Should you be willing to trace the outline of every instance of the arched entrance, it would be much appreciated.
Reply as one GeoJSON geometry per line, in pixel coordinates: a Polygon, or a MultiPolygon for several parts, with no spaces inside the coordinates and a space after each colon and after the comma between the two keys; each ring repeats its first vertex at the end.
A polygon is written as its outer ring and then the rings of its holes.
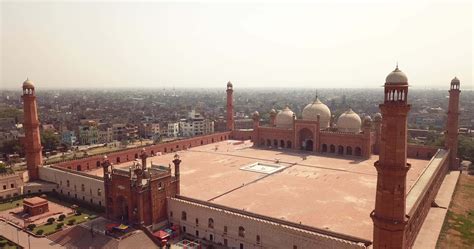
{"type": "Polygon", "coordinates": [[[362,152],[361,154],[361,148],[360,147],[356,147],[355,150],[355,154],[354,152],[355,156],[361,156],[362,152]]]}
{"type": "Polygon", "coordinates": [[[300,144],[302,150],[310,151],[314,151],[314,139],[313,132],[306,128],[302,128],[298,133],[299,140],[300,144]]]}
{"type": "Polygon", "coordinates": [[[325,153],[327,152],[327,146],[328,145],[324,144],[322,146],[322,152],[325,153]]]}
{"type": "Polygon", "coordinates": [[[116,205],[116,218],[124,221],[128,221],[128,203],[126,199],[122,196],[120,196],[117,198],[116,205]]]}
{"type": "Polygon", "coordinates": [[[344,146],[340,145],[338,147],[338,153],[339,155],[343,155],[344,153],[344,146]]]}

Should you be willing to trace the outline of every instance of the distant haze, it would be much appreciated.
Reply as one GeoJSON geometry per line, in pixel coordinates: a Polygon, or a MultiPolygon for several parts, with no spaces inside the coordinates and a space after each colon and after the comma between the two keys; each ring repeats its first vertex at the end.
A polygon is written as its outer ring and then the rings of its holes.
{"type": "Polygon", "coordinates": [[[463,89],[473,89],[473,1],[418,1],[323,1],[293,4],[287,3],[175,3],[153,2],[140,3],[94,2],[1,2],[1,55],[0,88],[19,88],[27,76],[40,88],[139,88],[224,87],[227,81],[232,81],[235,88],[261,87],[270,88],[295,87],[316,88],[371,88],[380,86],[398,61],[401,70],[407,74],[413,88],[448,88],[450,80],[455,76],[459,77],[463,89]]]}

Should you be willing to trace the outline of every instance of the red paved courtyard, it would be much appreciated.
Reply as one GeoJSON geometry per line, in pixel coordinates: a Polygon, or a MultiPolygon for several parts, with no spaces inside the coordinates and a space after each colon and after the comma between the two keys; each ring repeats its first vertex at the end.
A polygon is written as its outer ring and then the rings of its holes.
{"type": "MultiPolygon", "coordinates": [[[[258,149],[251,147],[251,142],[247,141],[242,145],[235,141],[224,141],[216,143],[192,148],[186,151],[178,152],[182,160],[181,169],[181,195],[207,201],[260,214],[326,229],[371,240],[373,225],[369,215],[374,208],[376,179],[376,171],[373,165],[379,156],[373,156],[367,160],[357,157],[338,157],[325,154],[304,154],[299,151],[258,149]],[[255,162],[284,165],[285,169],[270,175],[262,173],[241,170],[240,168],[255,162]]],[[[412,165],[407,177],[408,191],[430,161],[409,158],[408,162],[412,165]]],[[[149,164],[168,166],[173,159],[174,153],[147,158],[149,164]]],[[[126,162],[113,167],[129,167],[133,162],[126,162]]],[[[89,173],[102,176],[101,168],[89,173]]]]}

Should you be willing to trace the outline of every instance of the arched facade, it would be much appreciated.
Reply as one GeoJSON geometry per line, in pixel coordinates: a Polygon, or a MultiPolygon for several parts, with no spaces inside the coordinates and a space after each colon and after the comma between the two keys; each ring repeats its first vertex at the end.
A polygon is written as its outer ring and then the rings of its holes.
{"type": "Polygon", "coordinates": [[[320,119],[316,118],[311,120],[297,119],[293,120],[293,126],[288,128],[282,128],[277,126],[272,123],[264,126],[260,126],[258,120],[254,123],[254,129],[252,132],[252,139],[254,146],[275,149],[286,149],[301,150],[316,153],[322,153],[331,154],[335,156],[356,156],[365,158],[369,158],[373,150],[377,149],[378,144],[375,140],[381,137],[376,134],[381,130],[373,129],[370,122],[359,131],[355,132],[343,132],[336,129],[326,128],[321,129],[320,119]]]}

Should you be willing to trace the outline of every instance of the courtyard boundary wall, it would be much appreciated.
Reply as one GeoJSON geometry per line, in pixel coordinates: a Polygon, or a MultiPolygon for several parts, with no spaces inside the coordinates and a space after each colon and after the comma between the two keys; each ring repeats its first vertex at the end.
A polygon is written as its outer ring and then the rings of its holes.
{"type": "Polygon", "coordinates": [[[149,155],[155,155],[159,153],[171,153],[191,148],[216,142],[227,140],[230,138],[231,132],[224,132],[183,139],[160,143],[161,144],[143,146],[134,148],[91,156],[79,159],[75,159],[53,164],[57,167],[79,171],[85,171],[100,168],[103,161],[103,156],[107,155],[109,161],[113,164],[117,164],[131,161],[138,159],[144,147],[149,155]]]}
{"type": "Polygon", "coordinates": [[[104,182],[102,177],[90,175],[80,172],[54,167],[47,166],[43,167],[39,167],[39,175],[41,180],[53,183],[57,186],[52,190],[58,194],[63,195],[71,199],[76,199],[80,201],[90,203],[88,204],[104,207],[105,205],[105,199],[104,182]]]}
{"type": "Polygon", "coordinates": [[[425,169],[408,193],[406,199],[407,199],[406,204],[408,222],[405,228],[405,248],[411,248],[413,245],[424,221],[429,211],[441,185],[449,169],[448,165],[449,161],[448,158],[450,151],[439,149],[434,155],[425,169]]]}
{"type": "Polygon", "coordinates": [[[364,239],[338,233],[305,225],[278,219],[220,205],[183,196],[168,199],[169,210],[168,215],[170,222],[180,226],[181,231],[206,240],[211,240],[215,243],[225,245],[231,248],[238,248],[242,245],[245,248],[294,248],[295,245],[299,248],[366,248],[371,245],[370,241],[364,239]]]}
{"type": "Polygon", "coordinates": [[[407,147],[407,157],[412,158],[423,159],[430,160],[437,152],[439,148],[431,146],[414,144],[408,144],[407,147]]]}

